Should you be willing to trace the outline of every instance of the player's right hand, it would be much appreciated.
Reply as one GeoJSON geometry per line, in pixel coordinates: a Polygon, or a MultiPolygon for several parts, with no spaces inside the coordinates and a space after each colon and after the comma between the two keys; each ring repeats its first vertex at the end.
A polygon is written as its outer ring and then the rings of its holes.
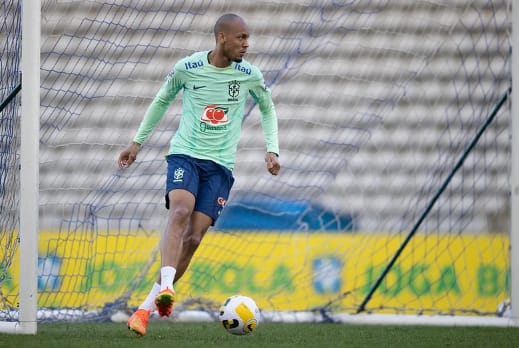
{"type": "Polygon", "coordinates": [[[280,164],[278,159],[278,155],[272,152],[267,152],[265,156],[265,161],[267,164],[267,170],[268,170],[270,174],[275,176],[279,174],[280,168],[280,164]]]}
{"type": "Polygon", "coordinates": [[[137,153],[139,152],[140,148],[140,144],[133,142],[128,148],[122,151],[119,157],[118,161],[118,165],[120,169],[126,168],[130,166],[136,159],[137,157],[137,153]]]}

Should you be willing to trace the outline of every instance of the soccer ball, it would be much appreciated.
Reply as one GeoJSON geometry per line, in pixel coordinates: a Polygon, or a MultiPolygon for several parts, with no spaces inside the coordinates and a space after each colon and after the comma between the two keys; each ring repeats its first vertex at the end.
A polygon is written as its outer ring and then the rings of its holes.
{"type": "Polygon", "coordinates": [[[498,305],[498,307],[496,311],[497,316],[499,317],[510,318],[511,314],[511,303],[510,299],[506,299],[498,305]]]}
{"type": "Polygon", "coordinates": [[[258,307],[254,301],[249,297],[241,295],[235,295],[226,299],[220,308],[219,317],[220,321],[228,332],[235,335],[245,335],[254,331],[258,326],[260,319],[260,312],[258,307]]]}

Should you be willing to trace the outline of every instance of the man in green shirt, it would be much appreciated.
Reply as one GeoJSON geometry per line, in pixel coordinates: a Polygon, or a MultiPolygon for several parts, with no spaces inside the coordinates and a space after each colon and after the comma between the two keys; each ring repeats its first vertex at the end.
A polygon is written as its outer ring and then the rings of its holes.
{"type": "Polygon", "coordinates": [[[248,47],[249,31],[247,24],[239,15],[225,14],[218,19],[214,27],[216,46],[213,50],[198,52],[179,61],[168,76],[148,109],[131,145],[120,154],[118,162],[120,168],[126,168],[135,161],[140,148],[159,122],[178,93],[182,91],[182,114],[178,128],[171,140],[167,157],[168,169],[165,200],[169,215],[165,236],[161,242],[161,269],[159,278],[141,306],[128,320],[128,328],[140,335],[145,335],[150,313],[156,308],[161,316],[170,316],[175,298],[173,285],[185,272],[195,251],[208,229],[216,221],[228,198],[234,179],[232,173],[243,120],[246,99],[250,94],[259,107],[262,127],[266,142],[265,163],[270,174],[278,175],[280,169],[277,118],[270,91],[265,85],[263,77],[259,69],[243,59],[248,47]]]}

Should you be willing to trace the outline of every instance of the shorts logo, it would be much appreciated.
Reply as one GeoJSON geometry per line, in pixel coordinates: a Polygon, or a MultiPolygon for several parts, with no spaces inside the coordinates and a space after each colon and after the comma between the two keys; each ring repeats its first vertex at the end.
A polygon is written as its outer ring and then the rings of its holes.
{"type": "Polygon", "coordinates": [[[174,174],[174,178],[173,182],[181,182],[183,181],[184,169],[179,167],[180,168],[175,169],[174,174]]]}
{"type": "Polygon", "coordinates": [[[217,106],[213,104],[212,104],[205,107],[201,118],[202,121],[211,123],[212,124],[224,124],[229,122],[227,115],[228,109],[220,106],[217,106]]]}
{"type": "Polygon", "coordinates": [[[222,197],[218,197],[217,200],[218,206],[219,204],[222,208],[224,207],[226,203],[226,199],[225,199],[222,197]]]}
{"type": "Polygon", "coordinates": [[[226,199],[225,199],[222,197],[218,197],[217,200],[217,204],[221,207],[218,211],[217,214],[220,215],[226,203],[226,199]]]}

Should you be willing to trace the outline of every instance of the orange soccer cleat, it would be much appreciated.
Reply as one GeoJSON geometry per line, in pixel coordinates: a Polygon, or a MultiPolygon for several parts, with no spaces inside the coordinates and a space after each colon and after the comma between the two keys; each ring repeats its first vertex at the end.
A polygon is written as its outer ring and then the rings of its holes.
{"type": "Polygon", "coordinates": [[[173,306],[175,299],[175,293],[171,288],[167,288],[159,292],[159,293],[155,299],[155,304],[159,313],[160,317],[166,316],[169,317],[173,310],[173,306]]]}
{"type": "Polygon", "coordinates": [[[139,309],[134,313],[132,314],[128,320],[128,329],[133,332],[140,336],[144,336],[145,335],[151,311],[144,309],[139,309]]]}

